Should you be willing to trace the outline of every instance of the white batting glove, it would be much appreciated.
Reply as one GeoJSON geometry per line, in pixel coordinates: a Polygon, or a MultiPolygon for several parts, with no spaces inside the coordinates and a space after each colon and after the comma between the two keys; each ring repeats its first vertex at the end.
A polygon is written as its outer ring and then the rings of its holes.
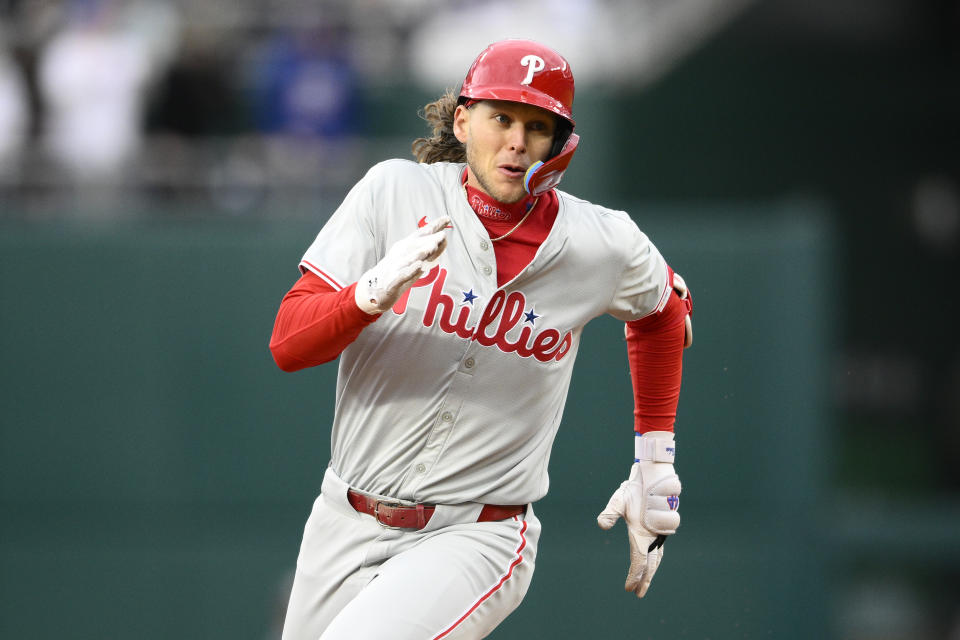
{"type": "Polygon", "coordinates": [[[420,228],[415,232],[392,245],[383,258],[373,267],[362,275],[355,290],[355,299],[358,307],[367,313],[373,315],[381,313],[392,307],[402,294],[431,268],[434,262],[446,248],[447,241],[444,229],[450,222],[449,216],[442,216],[420,228]]]}
{"type": "Polygon", "coordinates": [[[634,592],[638,598],[644,597],[663,556],[663,545],[666,536],[675,533],[680,521],[678,509],[681,484],[673,466],[675,454],[674,436],[673,432],[653,431],[636,438],[636,453],[629,479],[621,484],[597,519],[599,526],[608,531],[621,516],[626,523],[630,545],[630,564],[624,590],[634,592]]]}

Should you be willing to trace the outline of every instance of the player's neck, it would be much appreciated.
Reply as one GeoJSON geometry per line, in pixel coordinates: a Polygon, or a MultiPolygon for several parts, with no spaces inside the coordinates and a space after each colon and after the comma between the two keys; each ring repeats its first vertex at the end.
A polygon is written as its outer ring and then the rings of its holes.
{"type": "Polygon", "coordinates": [[[479,217],[489,220],[503,222],[517,221],[527,214],[534,205],[536,200],[533,196],[529,195],[515,203],[502,203],[483,191],[474,187],[467,183],[465,169],[462,180],[470,206],[479,217]]]}
{"type": "Polygon", "coordinates": [[[479,217],[502,222],[516,221],[523,217],[533,205],[535,200],[531,195],[516,203],[502,203],[480,190],[476,189],[469,185],[465,185],[468,201],[471,207],[479,217]]]}

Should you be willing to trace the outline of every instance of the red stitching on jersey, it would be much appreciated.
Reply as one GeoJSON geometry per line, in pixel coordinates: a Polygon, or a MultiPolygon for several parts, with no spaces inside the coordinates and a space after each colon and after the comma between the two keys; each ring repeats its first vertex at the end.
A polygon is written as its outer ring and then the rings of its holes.
{"type": "MultiPolygon", "coordinates": [[[[522,562],[523,558],[521,551],[526,547],[526,540],[524,534],[527,527],[527,522],[523,521],[520,531],[520,536],[521,542],[515,552],[516,557],[509,566],[505,573],[493,587],[482,596],[455,622],[449,627],[434,638],[433,640],[438,640],[449,634],[465,620],[486,600],[502,587],[506,581],[512,577],[514,568],[522,562]]],[[[518,516],[514,516],[514,521],[519,520],[518,516]]]]}
{"type": "Polygon", "coordinates": [[[318,276],[324,280],[338,291],[343,289],[345,287],[334,278],[305,259],[300,262],[307,267],[318,276]]]}

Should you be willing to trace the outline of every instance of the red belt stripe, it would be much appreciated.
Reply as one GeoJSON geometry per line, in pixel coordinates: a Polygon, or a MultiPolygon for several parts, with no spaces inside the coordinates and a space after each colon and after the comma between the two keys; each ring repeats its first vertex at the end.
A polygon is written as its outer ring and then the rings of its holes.
{"type": "MultiPolygon", "coordinates": [[[[347,500],[355,510],[375,517],[377,521],[386,526],[398,528],[422,529],[429,521],[437,508],[433,505],[404,505],[382,501],[372,496],[351,489],[347,491],[347,500]]],[[[521,515],[526,512],[526,505],[483,505],[476,522],[498,521],[521,515]]]]}

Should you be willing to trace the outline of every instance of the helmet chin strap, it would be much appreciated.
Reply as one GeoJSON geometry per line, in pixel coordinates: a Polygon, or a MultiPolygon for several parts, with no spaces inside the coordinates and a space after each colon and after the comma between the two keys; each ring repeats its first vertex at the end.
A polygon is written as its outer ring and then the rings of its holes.
{"type": "Polygon", "coordinates": [[[572,132],[559,153],[545,162],[539,161],[531,165],[527,170],[524,177],[524,188],[531,195],[538,196],[557,186],[569,164],[579,142],[579,136],[572,132]]]}

